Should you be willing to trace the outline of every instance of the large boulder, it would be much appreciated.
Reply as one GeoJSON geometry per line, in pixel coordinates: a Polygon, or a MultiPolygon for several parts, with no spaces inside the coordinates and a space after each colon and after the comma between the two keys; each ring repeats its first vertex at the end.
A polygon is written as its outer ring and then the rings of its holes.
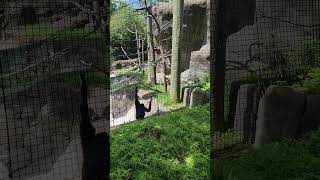
{"type": "Polygon", "coordinates": [[[186,88],[183,90],[182,97],[182,101],[185,106],[189,106],[190,104],[190,97],[192,89],[190,88],[186,88]]]}
{"type": "MultiPolygon", "coordinates": [[[[6,112],[3,104],[0,104],[0,123],[8,125],[8,129],[6,126],[0,127],[0,158],[2,163],[6,164],[11,160],[10,170],[12,171],[13,179],[19,179],[20,177],[31,176],[41,173],[49,172],[53,164],[65,150],[72,139],[79,134],[80,113],[79,110],[79,91],[72,88],[61,83],[51,83],[47,82],[45,87],[40,81],[37,86],[33,86],[22,91],[12,94],[12,96],[6,96],[6,112]],[[8,145],[10,145],[10,151],[8,145]]],[[[109,96],[107,90],[100,88],[89,88],[89,114],[90,118],[94,114],[101,118],[105,117],[104,111],[106,111],[109,96]]],[[[103,125],[96,127],[98,131],[109,129],[109,122],[104,118],[103,125]]]]}
{"type": "Polygon", "coordinates": [[[210,46],[211,45],[207,44],[203,46],[202,46],[200,50],[191,52],[190,62],[189,73],[189,79],[191,80],[198,79],[196,78],[202,79],[210,75],[210,59],[209,61],[210,54],[210,46]]]}
{"type": "MultiPolygon", "coordinates": [[[[226,52],[226,56],[228,71],[225,78],[234,80],[243,79],[250,75],[248,69],[255,70],[262,69],[266,66],[271,66],[278,65],[284,61],[288,67],[290,66],[295,67],[301,60],[305,60],[304,53],[304,43],[310,40],[318,38],[320,34],[319,31],[314,31],[314,29],[320,22],[320,18],[317,14],[320,10],[319,6],[311,5],[315,2],[313,0],[297,1],[258,0],[256,0],[255,23],[246,26],[230,35],[227,39],[226,52]],[[239,63],[246,66],[238,66],[239,63]],[[287,57],[288,53],[291,57],[287,57]]],[[[277,76],[277,74],[272,74],[272,76],[277,76]]]]}
{"type": "MultiPolygon", "coordinates": [[[[266,66],[272,66],[280,63],[280,56],[286,58],[286,55],[291,54],[290,59],[285,59],[288,66],[291,65],[296,65],[297,61],[304,60],[303,54],[304,42],[314,39],[319,37],[320,33],[314,30],[320,22],[320,17],[316,14],[320,11],[320,7],[313,5],[314,0],[296,1],[259,0],[246,0],[239,3],[233,3],[233,1],[226,1],[226,8],[224,24],[224,31],[227,38],[226,47],[226,54],[227,66],[226,79],[238,80],[245,79],[250,75],[250,70],[255,70],[262,69],[266,66]]],[[[186,0],[184,21],[183,38],[182,55],[182,66],[181,71],[183,72],[189,68],[191,69],[208,62],[202,61],[205,58],[191,58],[193,50],[196,56],[198,50],[207,43],[206,29],[206,1],[202,1],[186,0]]],[[[161,26],[167,24],[172,18],[172,7],[171,3],[161,3],[153,8],[156,16],[159,20],[161,26]]],[[[166,39],[172,35],[172,25],[170,22],[166,29],[164,29],[162,39],[166,39]]],[[[171,41],[165,41],[165,51],[171,50],[171,41]]],[[[155,35],[159,38],[156,30],[155,28],[155,35]]],[[[182,77],[186,78],[186,74],[182,77]]]]}
{"type": "MultiPolygon", "coordinates": [[[[193,51],[199,50],[206,41],[206,31],[207,33],[206,24],[206,8],[207,0],[186,0],[184,4],[184,13],[185,13],[183,21],[183,28],[182,41],[182,45],[181,50],[182,48],[181,57],[181,72],[185,71],[189,67],[189,63],[192,50],[193,51]]],[[[172,4],[170,3],[161,2],[159,5],[153,7],[153,11],[156,17],[159,21],[161,27],[167,25],[162,33],[162,37],[164,48],[166,52],[170,51],[172,46],[170,38],[172,35],[172,4]]],[[[158,30],[155,23],[154,28],[154,34],[159,41],[159,36],[158,30]]]]}
{"type": "MultiPolygon", "coordinates": [[[[185,42],[182,44],[181,72],[182,72],[190,68],[192,72],[198,72],[202,71],[204,73],[191,74],[197,76],[209,72],[209,62],[208,58],[210,53],[208,40],[209,36],[207,34],[208,30],[207,15],[207,0],[185,0],[184,13],[185,13],[183,21],[182,41],[185,42]]],[[[251,25],[254,23],[255,7],[256,0],[243,0],[243,2],[239,4],[230,0],[226,2],[227,9],[225,13],[224,28],[225,35],[228,36],[238,31],[246,25],[251,25]]],[[[169,3],[161,3],[153,8],[153,11],[161,26],[167,25],[162,32],[162,38],[165,51],[171,50],[172,42],[167,40],[172,34],[172,23],[169,22],[172,18],[172,5],[170,1],[169,3]]],[[[160,38],[155,25],[154,34],[158,40],[160,38]]]]}
{"type": "Polygon", "coordinates": [[[256,132],[254,146],[259,147],[260,145],[270,143],[278,140],[284,137],[296,137],[301,131],[301,120],[303,117],[307,104],[306,97],[301,93],[297,92],[292,89],[288,87],[270,86],[266,91],[259,104],[258,115],[256,123],[256,132]]]}
{"type": "Polygon", "coordinates": [[[319,109],[320,105],[320,95],[308,95],[307,98],[307,105],[305,109],[302,126],[302,131],[305,132],[316,128],[320,128],[320,113],[319,109]]]}
{"type": "Polygon", "coordinates": [[[209,103],[209,93],[206,92],[201,89],[201,88],[198,87],[192,90],[194,91],[191,92],[190,99],[190,107],[193,107],[203,105],[207,103],[209,103]]]}
{"type": "MultiPolygon", "coordinates": [[[[246,142],[253,143],[255,127],[256,118],[256,114],[258,109],[258,105],[260,98],[260,87],[254,84],[243,84],[245,85],[241,85],[237,93],[236,109],[234,117],[234,122],[233,126],[235,131],[239,134],[240,134],[240,139],[245,141],[246,142]]],[[[235,107],[229,107],[230,109],[235,107]]]]}

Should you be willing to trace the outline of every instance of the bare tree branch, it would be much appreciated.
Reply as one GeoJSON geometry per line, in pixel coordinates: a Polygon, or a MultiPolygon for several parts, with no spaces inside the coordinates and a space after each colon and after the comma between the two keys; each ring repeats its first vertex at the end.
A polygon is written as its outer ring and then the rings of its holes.
{"type": "Polygon", "coordinates": [[[128,28],[127,29],[130,33],[135,34],[135,32],[134,32],[128,28]]]}
{"type": "Polygon", "coordinates": [[[67,49],[63,49],[63,50],[58,52],[54,54],[49,57],[48,56],[48,61],[41,61],[30,65],[24,68],[11,73],[10,73],[0,76],[0,79],[4,78],[8,78],[9,77],[20,73],[28,70],[34,67],[38,66],[43,63],[50,63],[50,60],[59,55],[61,55],[66,54],[68,49],[66,48],[67,49]]]}
{"type": "Polygon", "coordinates": [[[160,29],[161,31],[165,29],[168,25],[172,23],[173,19],[172,19],[167,23],[160,29]]]}
{"type": "Polygon", "coordinates": [[[127,57],[130,61],[131,59],[128,55],[127,53],[121,45],[121,48],[123,52],[127,57]]]}
{"type": "Polygon", "coordinates": [[[165,39],[160,40],[163,41],[161,42],[167,41],[173,38],[172,37],[171,35],[170,37],[169,37],[165,39]]]}

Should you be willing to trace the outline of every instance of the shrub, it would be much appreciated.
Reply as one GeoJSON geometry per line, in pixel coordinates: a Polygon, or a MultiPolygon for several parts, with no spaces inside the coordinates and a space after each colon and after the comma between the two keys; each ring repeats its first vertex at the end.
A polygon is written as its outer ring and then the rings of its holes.
{"type": "Polygon", "coordinates": [[[310,73],[308,73],[307,79],[302,83],[302,87],[305,92],[311,94],[320,94],[320,68],[314,68],[316,69],[312,69],[310,73]]]}
{"type": "Polygon", "coordinates": [[[306,44],[304,53],[305,51],[304,57],[306,58],[305,65],[312,67],[319,67],[320,65],[320,41],[318,40],[314,40],[306,44]]]}

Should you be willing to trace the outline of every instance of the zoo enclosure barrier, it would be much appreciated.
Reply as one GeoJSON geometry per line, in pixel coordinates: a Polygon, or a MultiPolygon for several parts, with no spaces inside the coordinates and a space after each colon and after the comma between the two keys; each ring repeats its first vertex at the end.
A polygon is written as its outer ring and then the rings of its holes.
{"type": "MultiPolygon", "coordinates": [[[[79,107],[81,102],[80,95],[80,72],[85,72],[87,80],[88,92],[88,116],[97,133],[104,132],[109,132],[109,76],[108,46],[109,42],[108,11],[108,1],[58,1],[39,0],[35,1],[2,1],[0,9],[0,88],[0,170],[0,179],[11,180],[30,179],[76,179],[85,178],[81,173],[84,159],[81,145],[80,130],[81,115],[79,107]]],[[[100,158],[108,162],[105,156],[100,158]]]]}
{"type": "MultiPolygon", "coordinates": [[[[320,21],[319,16],[320,3],[316,1],[299,1],[247,0],[242,1],[238,0],[231,0],[227,1],[216,1],[220,4],[212,4],[211,8],[217,8],[215,19],[210,20],[217,25],[212,30],[211,42],[215,44],[210,51],[215,52],[213,61],[211,68],[211,74],[213,87],[211,90],[213,96],[212,129],[213,134],[212,143],[213,149],[211,157],[219,157],[240,150],[253,144],[258,144],[260,140],[256,136],[256,125],[262,121],[263,115],[258,113],[258,110],[262,108],[260,100],[264,97],[265,91],[271,92],[267,88],[271,85],[289,86],[293,87],[302,82],[301,76],[305,76],[310,67],[320,67],[316,60],[319,55],[319,44],[320,30],[319,25],[320,21]]],[[[293,130],[288,134],[294,134],[293,130]]],[[[263,132],[268,131],[267,127],[263,132]]],[[[300,122],[305,126],[304,122],[300,122]]]]}

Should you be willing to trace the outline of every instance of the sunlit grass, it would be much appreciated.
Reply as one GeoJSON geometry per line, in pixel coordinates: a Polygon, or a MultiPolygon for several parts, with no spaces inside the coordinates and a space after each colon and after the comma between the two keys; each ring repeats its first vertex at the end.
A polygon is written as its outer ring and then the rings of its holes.
{"type": "MultiPolygon", "coordinates": [[[[209,105],[192,108],[186,108],[179,112],[174,112],[155,118],[147,118],[142,121],[137,121],[123,125],[115,129],[111,129],[111,166],[111,175],[112,179],[175,179],[208,179],[209,158],[210,144],[210,116],[209,105]]],[[[230,132],[215,134],[217,138],[217,143],[224,144],[224,148],[238,145],[237,134],[230,132]]]]}
{"type": "Polygon", "coordinates": [[[187,109],[183,112],[179,112],[173,113],[156,118],[151,118],[136,122],[124,125],[116,129],[111,130],[111,160],[112,164],[111,175],[112,179],[126,179],[130,178],[135,179],[181,179],[204,179],[208,178],[209,158],[209,106],[191,109],[187,109]]]}

